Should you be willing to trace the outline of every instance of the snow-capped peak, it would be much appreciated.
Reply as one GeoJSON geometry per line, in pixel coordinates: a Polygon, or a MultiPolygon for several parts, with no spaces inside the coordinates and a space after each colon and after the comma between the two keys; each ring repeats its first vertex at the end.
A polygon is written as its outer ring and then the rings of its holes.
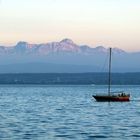
{"type": "Polygon", "coordinates": [[[62,40],[61,39],[60,43],[65,43],[72,44],[76,44],[70,39],[67,38],[62,40]]]}
{"type": "Polygon", "coordinates": [[[19,46],[23,45],[27,45],[28,43],[24,41],[19,41],[16,46],[18,46],[21,45],[19,46]]]}
{"type": "Polygon", "coordinates": [[[118,48],[113,48],[113,52],[121,54],[119,53],[127,53],[123,50],[118,48]]]}
{"type": "Polygon", "coordinates": [[[107,49],[105,47],[101,46],[97,46],[95,49],[96,51],[101,52],[107,52],[107,49]]]}
{"type": "MultiPolygon", "coordinates": [[[[29,44],[28,42],[22,41],[18,42],[15,46],[11,47],[4,47],[0,50],[4,50],[1,52],[5,53],[5,49],[7,53],[11,53],[11,52],[15,54],[15,53],[26,54],[34,54],[45,55],[53,53],[71,53],[79,53],[89,55],[97,53],[95,52],[102,53],[108,53],[108,48],[106,48],[102,46],[98,46],[94,48],[86,45],[81,46],[76,44],[70,39],[66,38],[67,39],[64,39],[59,42],[54,42],[39,44],[29,44]]],[[[112,51],[116,53],[126,53],[126,52],[122,50],[117,48],[113,48],[112,51]]]]}

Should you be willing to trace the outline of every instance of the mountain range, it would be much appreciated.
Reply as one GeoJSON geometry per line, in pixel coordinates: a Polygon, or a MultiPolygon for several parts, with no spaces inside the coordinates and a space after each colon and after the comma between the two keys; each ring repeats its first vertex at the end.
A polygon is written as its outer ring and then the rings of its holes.
{"type": "MultiPolygon", "coordinates": [[[[63,39],[62,41],[58,42],[54,42],[38,44],[31,44],[27,42],[22,41],[18,42],[15,46],[8,47],[4,46],[0,46],[0,72],[3,73],[46,73],[55,72],[61,73],[61,72],[65,73],[84,72],[106,72],[108,67],[108,55],[109,49],[105,47],[101,46],[98,46],[94,48],[87,45],[78,45],[75,43],[70,39],[63,39]]],[[[140,57],[140,52],[134,52],[130,53],[118,48],[113,48],[112,51],[112,71],[115,72],[140,72],[140,67],[139,63],[140,57]]]]}
{"type": "MultiPolygon", "coordinates": [[[[102,46],[98,46],[95,48],[91,47],[87,45],[82,45],[80,46],[74,43],[72,40],[68,39],[63,39],[63,40],[59,42],[55,42],[38,44],[31,44],[27,42],[23,41],[19,41],[15,46],[8,47],[2,46],[0,46],[0,53],[1,55],[10,54],[10,55],[12,54],[29,55],[47,55],[53,53],[69,53],[86,54],[92,54],[98,52],[103,53],[105,53],[109,50],[102,46]]],[[[124,53],[126,52],[122,50],[117,48],[113,48],[113,51],[116,53],[124,53]]]]}

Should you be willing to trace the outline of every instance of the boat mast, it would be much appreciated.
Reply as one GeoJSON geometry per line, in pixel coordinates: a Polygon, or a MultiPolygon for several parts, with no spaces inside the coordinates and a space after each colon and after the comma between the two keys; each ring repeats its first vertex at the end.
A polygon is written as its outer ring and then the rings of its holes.
{"type": "Polygon", "coordinates": [[[112,48],[109,48],[109,75],[108,79],[109,77],[108,82],[108,94],[110,97],[111,92],[110,94],[111,89],[110,91],[111,87],[111,58],[112,48]]]}

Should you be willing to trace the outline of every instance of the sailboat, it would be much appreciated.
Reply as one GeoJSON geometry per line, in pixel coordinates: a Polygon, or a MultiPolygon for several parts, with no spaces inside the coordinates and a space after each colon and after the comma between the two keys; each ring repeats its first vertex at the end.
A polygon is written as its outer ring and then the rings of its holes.
{"type": "Polygon", "coordinates": [[[120,102],[126,102],[130,101],[130,94],[125,94],[127,93],[120,91],[122,92],[111,92],[111,62],[112,48],[109,48],[109,55],[110,53],[109,57],[110,55],[109,60],[109,70],[108,85],[108,95],[103,95],[105,94],[101,95],[102,94],[98,95],[93,95],[93,97],[97,100],[95,101],[102,102],[115,102],[113,101],[120,102]]]}

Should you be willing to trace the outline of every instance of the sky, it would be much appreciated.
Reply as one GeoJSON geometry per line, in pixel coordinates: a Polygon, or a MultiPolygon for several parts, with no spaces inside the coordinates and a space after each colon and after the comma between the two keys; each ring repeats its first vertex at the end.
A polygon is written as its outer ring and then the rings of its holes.
{"type": "Polygon", "coordinates": [[[99,45],[102,45],[106,47],[115,47],[129,51],[140,51],[140,0],[0,0],[0,45],[7,45],[7,46],[16,44],[19,41],[26,41],[32,43],[44,43],[54,41],[59,41],[65,38],[69,38],[78,44],[82,45],[85,44],[95,47],[99,45]]]}

